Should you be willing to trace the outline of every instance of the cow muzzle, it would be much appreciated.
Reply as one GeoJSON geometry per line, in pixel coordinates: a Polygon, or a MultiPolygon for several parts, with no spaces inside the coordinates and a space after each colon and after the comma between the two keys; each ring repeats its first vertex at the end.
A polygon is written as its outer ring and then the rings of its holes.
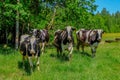
{"type": "Polygon", "coordinates": [[[68,41],[72,41],[71,37],[68,37],[68,41]]]}
{"type": "Polygon", "coordinates": [[[98,39],[96,40],[100,42],[101,40],[102,39],[98,39]]]}
{"type": "Polygon", "coordinates": [[[30,51],[31,54],[35,54],[35,51],[33,50],[30,51]]]}

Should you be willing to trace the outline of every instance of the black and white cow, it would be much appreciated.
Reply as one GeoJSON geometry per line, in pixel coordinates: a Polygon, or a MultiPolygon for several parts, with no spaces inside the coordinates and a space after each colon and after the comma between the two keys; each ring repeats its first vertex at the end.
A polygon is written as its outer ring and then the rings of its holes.
{"type": "Polygon", "coordinates": [[[39,38],[41,49],[42,55],[44,52],[46,43],[50,42],[49,41],[49,35],[48,30],[44,29],[43,30],[33,29],[32,31],[32,35],[37,37],[38,38],[39,38]]]}
{"type": "Polygon", "coordinates": [[[92,53],[92,57],[94,57],[96,52],[96,47],[97,49],[98,45],[100,42],[102,38],[102,36],[103,30],[99,29],[91,30],[80,29],[82,30],[78,30],[76,33],[77,43],[77,48],[79,51],[79,46],[83,47],[82,48],[83,53],[84,51],[84,46],[90,46],[91,48],[92,53]]]}
{"type": "Polygon", "coordinates": [[[45,49],[46,42],[47,44],[49,41],[49,35],[48,30],[44,29],[42,30],[40,30],[39,33],[38,37],[40,41],[41,50],[42,54],[44,53],[45,49]]]}
{"type": "Polygon", "coordinates": [[[55,32],[55,35],[53,45],[57,48],[57,52],[58,54],[56,55],[60,56],[58,55],[62,55],[63,50],[68,50],[69,52],[68,58],[69,57],[70,58],[72,54],[73,49],[73,45],[74,41],[72,33],[74,29],[75,31],[75,28],[70,27],[72,26],[68,26],[63,30],[59,30],[55,32]],[[67,45],[67,47],[64,46],[67,45]]]}
{"type": "Polygon", "coordinates": [[[31,58],[35,57],[37,60],[36,64],[38,68],[39,71],[39,62],[40,52],[40,48],[38,40],[35,36],[26,35],[22,35],[20,41],[20,53],[22,54],[23,58],[23,68],[25,68],[25,63],[24,62],[26,57],[29,61],[30,67],[31,68],[31,72],[33,72],[33,66],[32,59],[31,58]]]}

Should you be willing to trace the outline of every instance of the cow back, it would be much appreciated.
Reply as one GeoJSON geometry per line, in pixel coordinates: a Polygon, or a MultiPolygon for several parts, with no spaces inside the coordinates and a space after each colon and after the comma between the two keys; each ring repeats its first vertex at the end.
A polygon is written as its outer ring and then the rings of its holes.
{"type": "Polygon", "coordinates": [[[48,30],[45,29],[43,30],[45,34],[45,41],[48,42],[49,42],[49,35],[48,30]]]}
{"type": "Polygon", "coordinates": [[[101,32],[97,30],[84,30],[86,29],[82,30],[84,29],[80,30],[76,32],[77,40],[81,41],[83,43],[92,44],[96,42],[100,42],[102,34],[102,30],[101,32]]]}

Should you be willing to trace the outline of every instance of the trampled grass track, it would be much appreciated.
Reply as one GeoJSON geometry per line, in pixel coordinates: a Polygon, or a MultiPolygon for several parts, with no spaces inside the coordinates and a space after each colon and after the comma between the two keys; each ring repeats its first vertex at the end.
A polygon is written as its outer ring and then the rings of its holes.
{"type": "Polygon", "coordinates": [[[120,37],[120,33],[107,33],[103,35],[103,39],[99,46],[97,50],[96,57],[94,58],[89,57],[91,56],[87,56],[92,54],[91,53],[89,46],[85,48],[86,53],[89,55],[86,55],[82,54],[78,51],[77,51],[75,47],[74,48],[72,59],[71,61],[67,61],[60,59],[57,58],[53,55],[56,55],[56,51],[54,47],[48,47],[45,54],[41,55],[40,60],[40,71],[37,71],[36,67],[35,70],[33,73],[34,74],[29,74],[29,72],[27,68],[26,71],[22,69],[22,57],[20,53],[10,48],[11,49],[5,49],[1,47],[0,50],[0,80],[120,80],[120,42],[109,43],[105,43],[104,40],[109,39],[113,39],[117,37],[120,37]]]}

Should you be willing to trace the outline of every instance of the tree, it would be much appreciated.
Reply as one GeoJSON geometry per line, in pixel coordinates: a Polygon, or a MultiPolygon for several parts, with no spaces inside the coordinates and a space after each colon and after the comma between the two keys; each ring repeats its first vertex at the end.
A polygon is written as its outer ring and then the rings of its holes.
{"type": "MultiPolygon", "coordinates": [[[[17,13],[16,20],[16,36],[15,43],[16,41],[15,45],[15,48],[18,49],[19,44],[18,40],[19,42],[19,10],[17,8],[16,15],[17,13]]],[[[19,5],[19,0],[17,0],[17,4],[19,5]]]]}

